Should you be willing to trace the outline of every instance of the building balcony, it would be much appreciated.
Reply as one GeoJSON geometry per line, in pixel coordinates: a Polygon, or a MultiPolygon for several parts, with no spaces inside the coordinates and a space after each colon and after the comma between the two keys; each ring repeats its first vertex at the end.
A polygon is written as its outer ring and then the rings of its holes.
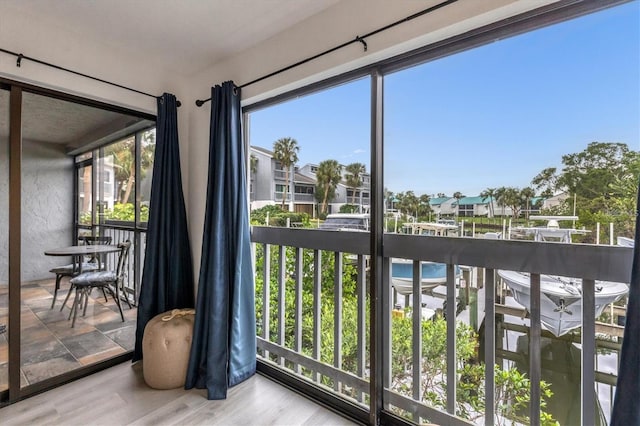
{"type": "Polygon", "coordinates": [[[601,309],[602,281],[629,283],[633,250],[621,247],[420,236],[383,234],[384,255],[376,262],[370,258],[370,233],[342,232],[253,226],[252,235],[256,265],[257,346],[260,362],[275,370],[284,371],[367,412],[368,408],[372,362],[381,365],[385,409],[412,422],[446,424],[501,424],[513,422],[536,424],[550,416],[562,423],[594,424],[610,417],[617,370],[614,354],[619,353],[623,328],[613,318],[624,316],[624,307],[612,303],[603,310],[607,314],[596,319],[596,311],[601,309]],[[556,299],[563,315],[579,324],[571,331],[558,336],[547,330],[550,300],[554,296],[546,287],[546,274],[583,279],[573,308],[556,299]],[[526,272],[530,296],[525,307],[514,301],[514,292],[499,276],[505,270],[526,272]],[[376,279],[381,321],[375,336],[382,341],[382,354],[376,355],[370,349],[371,279],[376,279]],[[393,259],[404,259],[415,272],[403,294],[394,291],[393,259]],[[447,276],[437,286],[421,284],[420,275],[422,262],[444,263],[447,276]]]}
{"type": "MultiPolygon", "coordinates": [[[[294,202],[311,203],[317,202],[314,194],[306,194],[296,193],[293,197],[294,202]]],[[[291,194],[289,193],[284,194],[283,192],[273,192],[273,200],[277,202],[281,202],[284,196],[285,201],[291,201],[291,194]]]]}

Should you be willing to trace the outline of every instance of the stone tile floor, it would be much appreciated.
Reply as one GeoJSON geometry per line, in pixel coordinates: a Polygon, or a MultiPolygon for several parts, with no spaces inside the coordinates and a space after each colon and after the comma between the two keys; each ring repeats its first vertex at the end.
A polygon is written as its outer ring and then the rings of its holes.
{"type": "MultiPolygon", "coordinates": [[[[95,290],[87,306],[86,317],[80,311],[73,329],[68,318],[72,301],[72,296],[62,312],[60,310],[68,289],[68,280],[63,279],[54,308],[51,308],[55,279],[22,283],[21,331],[21,385],[25,386],[69,371],[113,357],[134,348],[137,309],[129,309],[125,302],[123,308],[125,323],[121,319],[116,305],[110,295],[106,303],[101,292],[95,290]]],[[[3,333],[0,337],[0,391],[8,388],[8,335],[3,333]]],[[[0,285],[0,324],[8,324],[8,290],[6,285],[0,285]]]]}

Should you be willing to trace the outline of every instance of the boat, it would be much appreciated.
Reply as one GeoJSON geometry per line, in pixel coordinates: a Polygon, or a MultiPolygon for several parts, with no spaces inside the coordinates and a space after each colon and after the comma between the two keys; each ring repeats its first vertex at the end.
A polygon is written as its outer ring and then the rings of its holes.
{"type": "MultiPolygon", "coordinates": [[[[399,293],[403,295],[407,295],[413,293],[413,260],[409,259],[396,258],[392,258],[391,263],[391,278],[394,289],[399,293]]],[[[410,235],[441,236],[457,236],[459,227],[449,223],[417,222],[410,222],[403,226],[402,233],[410,235]]],[[[427,261],[421,261],[421,285],[420,283],[421,292],[427,292],[432,291],[435,287],[446,284],[447,280],[446,264],[442,263],[427,261]]],[[[461,273],[460,267],[456,266],[455,271],[456,282],[460,277],[461,273]]]]}
{"type": "Polygon", "coordinates": [[[517,235],[533,235],[534,241],[545,242],[551,242],[572,243],[572,235],[577,234],[581,234],[583,235],[589,233],[590,231],[584,229],[568,228],[561,228],[559,224],[560,221],[574,221],[578,220],[578,216],[531,216],[530,220],[546,220],[547,222],[546,226],[528,227],[514,227],[511,232],[517,235]]]}
{"type": "MultiPolygon", "coordinates": [[[[561,336],[582,325],[582,279],[550,275],[540,275],[541,307],[541,322],[543,326],[556,336],[561,336]]],[[[531,220],[548,220],[547,226],[525,228],[521,227],[514,230],[526,233],[534,236],[534,241],[570,243],[572,234],[585,234],[590,232],[584,229],[566,228],[559,228],[559,221],[566,220],[574,221],[579,219],[575,216],[532,216],[531,220]]],[[[498,274],[510,289],[514,299],[525,308],[530,308],[530,274],[523,272],[504,270],[497,270],[498,274]]],[[[628,285],[623,283],[604,281],[595,281],[595,304],[596,318],[600,315],[607,305],[618,300],[628,293],[628,285]]]]}
{"type": "Polygon", "coordinates": [[[325,221],[319,225],[319,229],[324,230],[353,231],[369,232],[369,214],[349,213],[328,214],[325,221]]]}
{"type": "Polygon", "coordinates": [[[617,242],[618,246],[633,248],[635,246],[635,242],[634,239],[626,237],[620,236],[617,237],[617,242]]]}
{"type": "MultiPolygon", "coordinates": [[[[561,336],[574,329],[581,327],[582,323],[582,279],[548,275],[540,275],[540,289],[541,295],[540,300],[541,322],[544,327],[557,337],[561,336]]],[[[496,271],[510,289],[513,297],[519,304],[526,308],[530,308],[530,277],[528,273],[504,270],[496,271]]],[[[600,316],[606,306],[618,300],[628,293],[629,287],[623,283],[606,281],[595,281],[595,317],[600,316]]]]}

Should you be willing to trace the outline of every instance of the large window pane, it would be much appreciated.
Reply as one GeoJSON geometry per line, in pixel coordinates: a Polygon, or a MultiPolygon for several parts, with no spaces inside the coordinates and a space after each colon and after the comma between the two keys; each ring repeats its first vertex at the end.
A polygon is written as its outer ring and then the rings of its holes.
{"type": "MultiPolygon", "coordinates": [[[[617,244],[617,237],[633,237],[635,216],[634,205],[640,167],[640,85],[638,3],[636,2],[403,70],[385,77],[384,166],[387,232],[435,235],[442,233],[468,238],[537,240],[530,248],[532,256],[544,257],[545,241],[557,235],[564,243],[617,244]]],[[[447,312],[453,287],[446,288],[445,263],[419,252],[412,259],[390,258],[396,306],[392,321],[392,368],[391,391],[447,412],[447,392],[456,385],[455,414],[471,419],[482,418],[487,403],[495,406],[498,422],[527,422],[529,386],[517,390],[517,380],[529,380],[531,288],[534,277],[517,269],[526,259],[499,258],[489,249],[485,257],[516,271],[517,277],[496,270],[496,397],[485,400],[483,359],[485,328],[483,310],[486,288],[493,288],[494,283],[484,282],[485,268],[455,264],[455,304],[457,353],[447,352],[447,312]],[[412,330],[415,302],[419,303],[426,321],[419,336],[412,330]],[[418,268],[422,274],[419,297],[413,296],[412,280],[418,268]],[[456,375],[446,378],[448,356],[456,356],[456,375]],[[420,350],[421,375],[416,375],[415,352],[420,350]]],[[[571,297],[569,290],[582,287],[580,277],[556,278],[541,275],[542,338],[538,355],[542,357],[541,387],[554,395],[544,397],[543,413],[566,425],[580,421],[581,296],[571,297]]],[[[596,421],[610,417],[626,298],[625,284],[612,286],[596,280],[596,401],[596,421]]],[[[420,421],[408,407],[390,407],[411,420],[420,421]]],[[[444,244],[443,239],[423,237],[433,245],[444,244]]],[[[460,241],[458,253],[467,245],[460,241]]]]}
{"type": "Polygon", "coordinates": [[[263,360],[275,362],[283,368],[305,377],[318,385],[365,406],[369,404],[368,298],[367,293],[368,242],[370,194],[370,81],[362,79],[251,113],[249,118],[250,150],[250,188],[251,222],[257,226],[269,226],[275,233],[283,231],[282,227],[306,228],[308,237],[317,239],[310,245],[294,238],[281,246],[256,244],[256,307],[258,326],[258,354],[263,360]],[[353,246],[349,248],[334,242],[349,232],[353,246]],[[303,354],[304,362],[292,362],[296,354],[303,354]],[[334,370],[322,368],[323,364],[331,366],[334,370]],[[273,352],[270,345],[276,345],[279,349],[273,352]]]}
{"type": "MultiPolygon", "coordinates": [[[[124,135],[133,134],[143,126],[147,128],[151,122],[130,116],[31,93],[24,93],[22,108],[23,149],[22,156],[21,330],[21,385],[26,386],[120,355],[132,349],[136,314],[122,299],[124,322],[114,297],[95,291],[81,304],[75,321],[68,319],[76,298],[69,281],[80,272],[77,262],[82,263],[82,270],[115,269],[115,254],[98,257],[75,256],[76,269],[70,266],[74,257],[45,255],[45,252],[72,246],[101,243],[114,246],[119,240],[110,236],[106,241],[94,238],[107,236],[96,224],[95,208],[100,214],[113,205],[115,194],[111,199],[113,204],[106,206],[100,203],[116,190],[115,168],[127,163],[97,161],[90,149],[111,140],[122,140],[124,135]],[[95,187],[103,197],[95,197],[95,187]],[[74,157],[79,151],[82,155],[74,157]]],[[[126,265],[133,271],[133,253],[126,265]]],[[[121,198],[128,187],[125,182],[120,194],[121,198]]]]}

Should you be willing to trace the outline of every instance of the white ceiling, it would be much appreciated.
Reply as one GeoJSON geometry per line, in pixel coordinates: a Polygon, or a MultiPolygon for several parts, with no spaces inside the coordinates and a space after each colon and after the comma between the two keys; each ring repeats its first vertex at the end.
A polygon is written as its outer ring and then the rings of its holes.
{"type": "Polygon", "coordinates": [[[171,69],[178,69],[186,75],[193,74],[271,37],[337,3],[340,0],[93,0],[0,0],[0,6],[11,8],[77,33],[84,38],[90,37],[118,49],[124,48],[136,52],[143,58],[148,58],[171,69]]]}

